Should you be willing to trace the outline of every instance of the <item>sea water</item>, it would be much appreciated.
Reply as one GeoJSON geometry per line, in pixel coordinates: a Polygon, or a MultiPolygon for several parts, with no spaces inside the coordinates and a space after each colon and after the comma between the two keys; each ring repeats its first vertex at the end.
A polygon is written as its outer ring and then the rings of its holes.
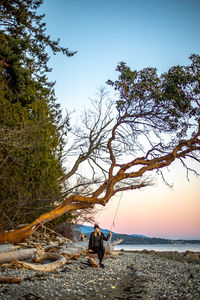
{"type": "Polygon", "coordinates": [[[147,249],[145,250],[164,251],[175,251],[180,252],[191,251],[200,252],[200,243],[198,244],[154,244],[130,245],[120,244],[115,246],[114,249],[117,250],[122,250],[122,249],[126,251],[137,250],[141,251],[147,249]]]}

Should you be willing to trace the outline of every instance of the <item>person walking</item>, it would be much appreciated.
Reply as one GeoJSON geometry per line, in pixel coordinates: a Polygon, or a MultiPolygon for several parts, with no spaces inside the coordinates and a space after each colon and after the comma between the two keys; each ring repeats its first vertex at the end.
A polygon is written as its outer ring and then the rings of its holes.
{"type": "Polygon", "coordinates": [[[98,255],[99,263],[100,267],[104,268],[104,264],[102,263],[105,251],[104,245],[103,244],[103,240],[107,241],[110,237],[112,234],[110,231],[107,236],[107,237],[101,232],[99,227],[96,223],[94,226],[94,232],[92,232],[90,236],[88,248],[89,248],[89,252],[97,253],[98,255]]]}

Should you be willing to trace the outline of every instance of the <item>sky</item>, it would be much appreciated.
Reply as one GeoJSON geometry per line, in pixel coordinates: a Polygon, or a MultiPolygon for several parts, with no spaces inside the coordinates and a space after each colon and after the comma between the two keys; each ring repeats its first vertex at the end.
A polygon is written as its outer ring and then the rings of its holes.
{"type": "MultiPolygon", "coordinates": [[[[49,52],[51,58],[49,64],[53,69],[48,77],[52,81],[56,81],[55,90],[58,101],[61,105],[64,115],[66,110],[71,111],[80,111],[88,106],[89,98],[93,98],[100,87],[105,86],[108,79],[116,80],[118,75],[115,70],[119,62],[124,61],[133,70],[140,70],[146,67],[156,67],[160,75],[172,66],[189,64],[189,56],[193,53],[200,54],[200,0],[194,0],[73,0],[45,0],[39,12],[45,13],[45,20],[47,24],[47,31],[53,39],[60,38],[61,45],[67,47],[72,51],[78,51],[72,58],[67,58],[60,54],[55,56],[49,52]]],[[[120,233],[141,234],[153,237],[161,237],[175,239],[181,238],[188,239],[200,239],[200,179],[191,174],[190,181],[187,181],[184,171],[179,164],[175,163],[166,174],[168,180],[174,184],[174,189],[170,189],[158,179],[154,187],[147,187],[142,190],[123,193],[115,220],[115,227],[112,223],[120,196],[114,197],[102,211],[96,219],[100,226],[120,233]]],[[[200,166],[196,168],[200,171],[200,166]]]]}

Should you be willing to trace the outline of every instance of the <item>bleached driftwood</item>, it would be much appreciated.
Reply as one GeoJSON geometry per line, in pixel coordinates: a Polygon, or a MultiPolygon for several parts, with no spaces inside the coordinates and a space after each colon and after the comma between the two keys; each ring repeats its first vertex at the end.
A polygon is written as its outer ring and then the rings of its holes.
{"type": "Polygon", "coordinates": [[[121,243],[121,241],[122,243],[124,239],[119,239],[115,241],[111,244],[114,246],[121,243]]]}
{"type": "Polygon", "coordinates": [[[87,235],[80,233],[81,241],[87,241],[87,235]]]}
{"type": "Polygon", "coordinates": [[[39,263],[44,262],[42,261],[53,259],[53,260],[58,259],[54,255],[58,253],[46,252],[45,251],[42,245],[39,245],[36,249],[36,250],[32,259],[34,262],[39,263]],[[53,254],[53,258],[52,258],[52,254],[53,254]],[[55,257],[55,259],[54,258],[55,257]]]}
{"type": "Polygon", "coordinates": [[[123,240],[124,239],[120,239],[113,242],[112,243],[110,238],[108,241],[104,241],[105,253],[109,253],[107,254],[114,252],[115,250],[114,251],[114,246],[121,243],[123,240]]]}
{"type": "Polygon", "coordinates": [[[75,254],[77,253],[73,254],[70,254],[66,252],[62,252],[61,254],[65,257],[66,260],[71,260],[71,259],[73,260],[77,260],[79,258],[81,254],[75,254]]]}
{"type": "Polygon", "coordinates": [[[88,242],[82,241],[83,242],[79,242],[73,243],[75,242],[69,243],[65,243],[67,244],[62,245],[62,247],[60,247],[59,252],[60,253],[68,260],[69,259],[77,259],[88,247],[88,242]]]}
{"type": "Polygon", "coordinates": [[[50,272],[54,271],[66,263],[66,260],[64,256],[60,254],[51,252],[45,252],[43,247],[41,246],[42,245],[38,246],[35,252],[33,259],[34,262],[40,263],[47,260],[54,260],[54,262],[45,264],[37,264],[25,262],[17,260],[16,259],[11,262],[12,265],[18,268],[40,271],[46,271],[50,272]]]}
{"type": "Polygon", "coordinates": [[[40,264],[36,265],[37,264],[27,263],[22,261],[16,260],[12,261],[13,266],[14,266],[18,268],[33,270],[38,271],[45,271],[52,272],[66,263],[66,259],[62,256],[60,254],[60,256],[55,262],[44,264],[45,265],[40,264]]]}
{"type": "Polygon", "coordinates": [[[31,258],[34,253],[36,249],[30,248],[32,249],[21,249],[13,251],[3,252],[1,252],[0,259],[0,264],[6,263],[10,262],[15,259],[24,260],[30,258],[31,258]]]}
{"type": "MultiPolygon", "coordinates": [[[[1,252],[0,259],[0,264],[4,264],[9,262],[12,263],[6,266],[11,267],[15,267],[28,269],[40,271],[53,271],[58,268],[65,264],[67,260],[72,259],[78,259],[84,251],[87,253],[88,245],[88,241],[84,241],[75,243],[71,242],[68,242],[62,245],[62,247],[54,244],[46,247],[46,252],[40,244],[37,248],[14,250],[16,251],[1,252]],[[33,257],[33,261],[37,263],[41,263],[47,260],[53,260],[53,262],[46,264],[35,264],[22,261],[26,259],[33,257]],[[53,250],[52,246],[56,246],[53,250]],[[54,252],[51,251],[54,250],[54,252]]],[[[111,239],[104,243],[104,245],[106,254],[111,254],[116,255],[120,253],[114,250],[114,245],[121,243],[123,240],[121,239],[111,243],[111,239]]],[[[94,257],[90,257],[91,259],[94,257]]]]}

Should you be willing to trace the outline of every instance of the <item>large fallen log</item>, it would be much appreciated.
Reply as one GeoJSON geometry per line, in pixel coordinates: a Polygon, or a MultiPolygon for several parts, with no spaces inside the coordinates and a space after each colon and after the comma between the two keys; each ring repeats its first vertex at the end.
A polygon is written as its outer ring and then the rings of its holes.
{"type": "Polygon", "coordinates": [[[69,259],[77,260],[80,256],[80,254],[76,253],[69,254],[64,252],[58,253],[58,251],[59,250],[55,249],[57,251],[49,251],[49,249],[45,250],[44,249],[41,245],[39,245],[36,250],[34,257],[32,259],[34,262],[39,263],[40,263],[47,260],[55,260],[59,258],[60,256],[64,256],[66,260],[71,260],[69,259]]]}
{"type": "Polygon", "coordinates": [[[59,259],[54,262],[45,264],[38,264],[38,265],[21,261],[17,260],[14,260],[11,262],[13,266],[17,267],[18,268],[31,270],[40,271],[45,271],[52,272],[66,263],[66,259],[62,256],[60,256],[59,259]]]}
{"type": "Polygon", "coordinates": [[[45,252],[43,247],[40,244],[34,252],[34,255],[32,259],[34,262],[39,263],[50,260],[54,260],[55,261],[50,263],[44,264],[37,264],[25,262],[15,259],[11,261],[11,264],[15,267],[19,268],[32,270],[39,271],[46,271],[51,272],[55,270],[60,267],[66,263],[66,260],[64,256],[60,254],[52,252],[45,252]]]}
{"type": "MultiPolygon", "coordinates": [[[[51,246],[46,247],[46,249],[43,248],[42,245],[37,246],[37,248],[24,249],[20,249],[13,251],[0,252],[0,264],[4,264],[4,268],[6,263],[10,263],[14,260],[18,260],[22,261],[33,257],[33,261],[39,263],[40,263],[46,260],[57,260],[62,256],[64,256],[66,260],[70,260],[71,259],[75,260],[79,258],[84,247],[83,246],[81,242],[80,244],[76,243],[76,247],[70,248],[72,247],[53,248],[51,248],[51,246]],[[53,252],[51,251],[54,250],[53,252]]],[[[69,246],[73,243],[68,243],[65,245],[69,246]]],[[[7,266],[12,267],[12,264],[7,266]]]]}
{"type": "MultiPolygon", "coordinates": [[[[37,263],[41,263],[45,261],[49,261],[53,260],[55,262],[45,264],[45,266],[52,268],[53,266],[53,268],[61,266],[66,263],[66,259],[65,258],[62,254],[50,252],[45,252],[41,257],[33,258],[33,261],[37,263]]],[[[38,264],[37,266],[39,266],[38,264]]],[[[44,266],[43,264],[42,266],[44,266]]]]}
{"type": "Polygon", "coordinates": [[[44,224],[62,215],[67,212],[76,210],[84,208],[86,208],[91,204],[83,203],[71,203],[73,200],[75,196],[69,196],[69,197],[54,209],[41,215],[31,223],[28,225],[22,228],[15,230],[10,231],[0,232],[0,243],[4,243],[8,242],[13,243],[18,243],[29,237],[34,232],[44,224]]]}
{"type": "Polygon", "coordinates": [[[3,252],[1,252],[0,259],[0,264],[7,263],[13,261],[15,259],[24,260],[30,258],[34,255],[36,249],[30,248],[32,249],[21,249],[13,251],[3,252]]]}
{"type": "MultiPolygon", "coordinates": [[[[85,242],[70,243],[68,242],[62,245],[62,247],[58,247],[51,250],[51,245],[47,246],[45,250],[40,244],[37,248],[14,250],[16,251],[1,252],[0,259],[0,264],[3,264],[15,261],[14,264],[9,265],[9,267],[13,266],[23,268],[21,267],[28,268],[34,270],[46,270],[51,271],[57,268],[63,264],[70,259],[78,259],[82,253],[83,254],[88,255],[88,242],[84,241],[85,242]],[[37,263],[41,263],[47,260],[54,260],[54,262],[45,267],[42,264],[41,266],[27,263],[19,262],[34,256],[33,261],[37,263]],[[54,250],[54,252],[51,251],[54,250]]],[[[105,250],[106,248],[105,256],[106,259],[106,254],[113,254],[115,255],[120,253],[115,251],[114,250],[114,246],[123,240],[119,240],[112,243],[109,241],[105,243],[105,250]]],[[[96,258],[97,254],[93,256],[90,252],[90,258],[96,258]]],[[[3,266],[6,267],[6,265],[3,266]]]]}

